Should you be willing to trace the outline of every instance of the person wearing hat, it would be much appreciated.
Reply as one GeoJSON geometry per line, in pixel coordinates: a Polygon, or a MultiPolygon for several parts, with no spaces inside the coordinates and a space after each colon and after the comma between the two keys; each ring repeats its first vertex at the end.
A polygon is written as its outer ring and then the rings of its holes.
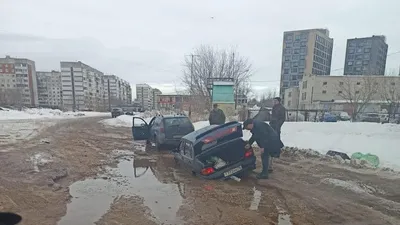
{"type": "Polygon", "coordinates": [[[259,147],[261,151],[262,169],[261,173],[257,175],[257,179],[268,179],[268,175],[272,170],[272,157],[280,157],[281,148],[284,146],[279,137],[276,131],[269,125],[265,122],[251,119],[247,119],[243,124],[243,128],[251,131],[252,135],[247,144],[245,148],[249,148],[255,141],[259,147]]]}
{"type": "Polygon", "coordinates": [[[224,113],[221,109],[218,108],[218,104],[214,104],[209,116],[209,121],[210,125],[221,125],[225,123],[226,117],[224,113]]]}
{"type": "Polygon", "coordinates": [[[270,125],[277,133],[280,140],[281,128],[282,126],[285,121],[286,117],[286,111],[285,107],[281,104],[281,98],[279,97],[275,97],[273,100],[273,104],[272,113],[270,121],[270,125]]]}

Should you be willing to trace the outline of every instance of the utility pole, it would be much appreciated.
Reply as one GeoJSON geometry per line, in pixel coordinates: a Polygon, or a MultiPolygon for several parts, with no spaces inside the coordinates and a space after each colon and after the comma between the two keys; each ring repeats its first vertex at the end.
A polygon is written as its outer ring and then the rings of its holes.
{"type": "Polygon", "coordinates": [[[189,100],[190,98],[189,109],[189,118],[191,118],[192,109],[193,93],[193,78],[194,62],[194,57],[200,56],[198,55],[191,54],[190,57],[191,55],[191,60],[190,77],[190,96],[189,100]]]}
{"type": "Polygon", "coordinates": [[[232,75],[231,75],[234,80],[235,84],[235,109],[237,109],[238,101],[238,84],[236,79],[234,79],[235,65],[235,53],[232,53],[232,60],[233,58],[232,67],[232,75]]]}
{"type": "Polygon", "coordinates": [[[111,80],[107,79],[108,85],[107,83],[108,91],[108,102],[109,110],[111,113],[111,98],[110,94],[111,96],[110,85],[110,81],[111,80]]]}

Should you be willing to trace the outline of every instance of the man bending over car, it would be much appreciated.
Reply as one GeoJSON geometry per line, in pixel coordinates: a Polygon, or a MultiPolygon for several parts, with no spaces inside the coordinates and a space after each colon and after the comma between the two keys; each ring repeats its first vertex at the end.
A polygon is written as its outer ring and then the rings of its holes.
{"type": "Polygon", "coordinates": [[[248,144],[245,148],[249,148],[255,141],[260,148],[261,152],[262,168],[262,172],[257,175],[257,179],[268,179],[268,173],[273,171],[271,166],[272,162],[272,158],[269,157],[274,157],[278,158],[280,156],[281,148],[284,146],[279,137],[276,131],[269,125],[265,122],[251,119],[247,119],[243,124],[244,129],[249,130],[252,134],[251,138],[249,139],[248,144]]]}

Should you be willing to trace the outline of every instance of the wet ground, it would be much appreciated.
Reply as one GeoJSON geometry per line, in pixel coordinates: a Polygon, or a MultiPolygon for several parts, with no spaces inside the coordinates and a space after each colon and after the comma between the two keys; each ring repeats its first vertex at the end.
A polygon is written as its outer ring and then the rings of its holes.
{"type": "Polygon", "coordinates": [[[293,154],[293,151],[285,151],[280,159],[274,161],[275,169],[269,180],[256,181],[253,174],[239,182],[232,180],[222,182],[201,180],[177,165],[168,152],[159,153],[141,143],[132,143],[130,129],[106,127],[98,123],[99,118],[86,118],[61,122],[42,132],[35,138],[20,143],[7,145],[8,152],[0,152],[0,210],[20,213],[24,218],[23,224],[56,224],[60,225],[77,224],[115,225],[120,224],[186,224],[190,225],[241,224],[273,224],[277,225],[330,224],[360,224],[365,225],[400,224],[400,180],[398,175],[389,171],[380,171],[362,168],[355,168],[338,160],[305,153],[293,154]]]}

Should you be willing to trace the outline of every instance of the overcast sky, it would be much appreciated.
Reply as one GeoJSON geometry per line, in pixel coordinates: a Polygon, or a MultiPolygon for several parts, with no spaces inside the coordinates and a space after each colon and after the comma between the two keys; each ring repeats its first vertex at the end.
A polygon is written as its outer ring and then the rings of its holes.
{"type": "MultiPolygon", "coordinates": [[[[279,83],[283,31],[290,30],[317,28],[328,28],[334,40],[332,74],[341,75],[343,71],[346,39],[350,38],[386,34],[390,54],[400,51],[400,31],[399,27],[400,17],[400,0],[337,0],[333,1],[305,0],[301,1],[293,0],[282,1],[254,0],[114,0],[0,0],[0,57],[7,55],[30,58],[36,62],[36,70],[59,70],[59,61],[81,61],[106,73],[113,73],[128,81],[133,85],[145,82],[161,89],[164,93],[174,91],[180,84],[183,58],[199,45],[208,44],[222,48],[236,47],[240,54],[249,58],[253,65],[255,73],[252,78],[252,87],[259,93],[278,87],[279,83]]],[[[386,71],[398,70],[400,63],[400,54],[394,54],[388,57],[386,71]]]]}

